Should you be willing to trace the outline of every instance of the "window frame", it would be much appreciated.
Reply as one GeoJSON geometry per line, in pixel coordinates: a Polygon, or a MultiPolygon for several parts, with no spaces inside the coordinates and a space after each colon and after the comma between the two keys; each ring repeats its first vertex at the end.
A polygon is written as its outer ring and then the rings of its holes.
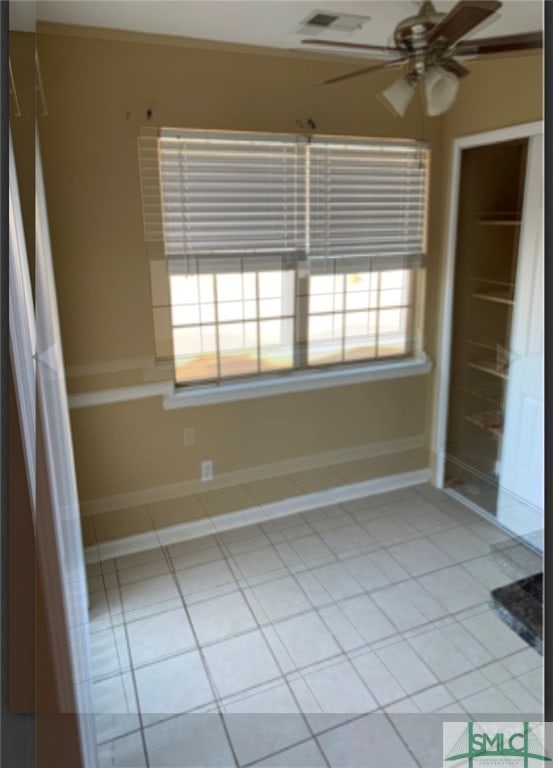
{"type": "MultiPolygon", "coordinates": [[[[282,383],[287,392],[292,381],[295,388],[306,383],[313,389],[314,377],[323,377],[321,386],[325,386],[323,381],[371,380],[371,369],[375,378],[382,378],[387,369],[391,375],[409,375],[408,368],[425,373],[429,361],[422,348],[422,315],[420,300],[424,294],[425,274],[424,265],[402,267],[409,273],[409,291],[405,339],[407,347],[403,353],[324,363],[309,363],[309,346],[308,329],[309,323],[310,277],[308,262],[309,254],[309,213],[305,223],[307,245],[305,253],[296,252],[285,267],[295,270],[293,308],[292,366],[283,370],[219,376],[213,378],[178,381],[174,345],[174,326],[171,318],[169,326],[170,338],[166,341],[164,353],[159,354],[157,329],[153,330],[156,343],[156,359],[163,363],[171,363],[175,391],[179,396],[200,390],[203,394],[210,390],[217,390],[230,396],[229,388],[237,387],[241,393],[267,383],[267,390],[275,391],[275,378],[282,383]],[[342,377],[333,374],[341,370],[346,372],[342,377]]],[[[163,232],[163,204],[160,192],[156,201],[149,200],[150,222],[146,222],[145,166],[157,152],[151,150],[162,134],[172,129],[144,129],[139,138],[146,238],[149,255],[168,264],[168,258],[160,244],[159,232],[163,232]],[[157,237],[151,237],[152,225],[151,209],[158,208],[153,229],[157,231],[157,237]],[[150,158],[145,164],[143,159],[145,145],[150,158]]],[[[330,136],[316,136],[314,140],[340,143],[354,142],[402,144],[420,148],[424,153],[424,202],[422,208],[423,243],[425,253],[427,236],[430,153],[427,143],[414,141],[330,136]]],[[[199,136],[245,136],[244,132],[196,131],[199,136]]],[[[159,305],[153,300],[154,310],[164,308],[172,314],[172,301],[159,305]]],[[[287,142],[294,138],[310,142],[311,136],[295,137],[291,134],[280,134],[287,142]]],[[[255,133],[250,136],[275,138],[280,135],[255,133]]],[[[305,186],[309,188],[309,160],[307,160],[305,186]]],[[[170,292],[170,271],[168,268],[166,292],[170,292]]],[[[383,270],[358,270],[357,274],[363,271],[379,272],[383,270]]],[[[155,293],[152,275],[152,297],[155,293]]],[[[213,281],[217,273],[213,272],[213,281]]]]}
{"type": "MultiPolygon", "coordinates": [[[[349,366],[353,368],[368,365],[391,363],[412,358],[420,354],[421,350],[417,350],[415,340],[411,331],[415,321],[417,272],[421,269],[404,270],[408,275],[408,285],[406,289],[408,296],[408,303],[396,308],[408,310],[405,337],[406,352],[386,355],[377,354],[373,357],[362,357],[325,363],[319,362],[309,363],[309,320],[310,282],[313,276],[306,273],[301,263],[295,266],[287,265],[287,271],[293,271],[294,296],[292,298],[294,313],[291,317],[293,322],[291,358],[292,364],[277,371],[266,370],[248,374],[220,375],[220,348],[215,349],[218,376],[178,381],[177,372],[178,358],[176,354],[167,359],[173,364],[175,389],[184,389],[211,386],[221,386],[227,382],[258,381],[263,378],[286,377],[304,373],[316,373],[349,366]]],[[[218,276],[225,273],[209,273],[215,284],[218,276]]],[[[380,340],[380,333],[375,336],[377,348],[380,340]]],[[[214,323],[217,327],[217,336],[219,323],[216,316],[214,323]]],[[[345,307],[342,311],[344,317],[349,313],[345,307]]],[[[171,325],[173,332],[181,326],[171,325]]],[[[259,323],[261,318],[257,315],[254,319],[259,323]]],[[[379,314],[382,308],[379,303],[377,310],[379,314]]],[[[232,320],[221,323],[241,322],[232,320]]],[[[370,274],[383,274],[374,272],[370,274]]]]}

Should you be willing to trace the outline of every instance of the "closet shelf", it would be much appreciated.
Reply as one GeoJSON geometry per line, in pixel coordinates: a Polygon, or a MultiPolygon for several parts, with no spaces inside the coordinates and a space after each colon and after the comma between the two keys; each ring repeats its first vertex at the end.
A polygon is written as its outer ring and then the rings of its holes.
{"type": "Polygon", "coordinates": [[[513,289],[498,289],[500,290],[477,292],[472,293],[473,297],[482,300],[508,305],[514,305],[514,293],[513,289]]]}
{"type": "Polygon", "coordinates": [[[521,215],[519,212],[499,211],[482,213],[481,213],[478,218],[480,224],[491,226],[519,226],[521,223],[521,215]]]}
{"type": "Polygon", "coordinates": [[[500,378],[504,380],[508,379],[508,365],[501,365],[495,360],[482,360],[482,361],[469,362],[469,367],[489,374],[500,378]]]}
{"type": "Polygon", "coordinates": [[[478,414],[465,416],[465,419],[470,423],[484,430],[496,438],[502,437],[504,417],[503,413],[499,410],[494,411],[489,411],[478,414]]]}
{"type": "Polygon", "coordinates": [[[475,346],[492,351],[497,351],[497,343],[487,343],[482,341],[478,341],[473,339],[468,339],[467,342],[472,345],[475,346]]]}
{"type": "Polygon", "coordinates": [[[494,392],[484,389],[473,387],[464,387],[462,391],[471,396],[479,399],[490,404],[500,408],[502,404],[503,399],[500,393],[494,392]]]}
{"type": "Polygon", "coordinates": [[[472,278],[473,282],[477,282],[484,283],[488,285],[495,285],[513,289],[514,291],[514,282],[502,281],[497,279],[493,279],[480,276],[475,276],[472,278]]]}

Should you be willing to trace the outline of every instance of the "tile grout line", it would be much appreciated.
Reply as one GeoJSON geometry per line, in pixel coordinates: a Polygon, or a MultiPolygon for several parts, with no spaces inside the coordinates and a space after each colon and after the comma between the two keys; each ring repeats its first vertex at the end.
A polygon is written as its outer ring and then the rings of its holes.
{"type": "MultiPolygon", "coordinates": [[[[277,683],[274,687],[281,684],[285,685],[300,714],[309,733],[313,736],[313,732],[296,696],[288,681],[281,665],[277,657],[265,635],[257,617],[251,606],[247,596],[239,583],[239,580],[236,580],[237,591],[240,593],[255,623],[256,630],[249,631],[257,631],[272,659],[280,673],[280,678],[276,678],[265,683],[273,682],[277,683]]],[[[247,691],[259,690],[260,684],[236,693],[247,693],[247,691]]],[[[222,704],[222,708],[226,708],[224,703],[225,699],[219,699],[220,703],[222,704]]],[[[225,729],[230,742],[230,735],[227,730],[225,722],[225,729]]],[[[241,570],[237,563],[238,570],[241,570]]],[[[248,696],[243,696],[240,700],[248,696]]],[[[238,760],[236,765],[239,765],[238,760]]],[[[272,628],[272,621],[270,625],[272,628]]],[[[261,610],[265,613],[264,609],[261,610]]],[[[237,635],[232,636],[236,637],[237,635]]],[[[234,747],[233,752],[234,755],[234,747]]]]}
{"type": "MultiPolygon", "coordinates": [[[[146,763],[146,768],[150,768],[150,761],[145,738],[143,717],[138,692],[138,687],[135,674],[130,643],[128,633],[127,622],[124,620],[123,625],[127,647],[130,669],[130,673],[132,681],[138,715],[140,730],[141,741],[146,763]]],[[[117,569],[115,573],[121,606],[122,612],[124,617],[124,604],[119,575],[119,571],[117,569]]]]}
{"type": "MultiPolygon", "coordinates": [[[[283,617],[275,622],[271,620],[267,617],[268,621],[267,624],[271,626],[277,623],[301,616],[314,611],[318,613],[325,608],[334,607],[341,609],[340,602],[336,602],[329,594],[329,601],[318,605],[313,605],[312,602],[306,594],[301,584],[297,582],[296,576],[295,572],[288,575],[291,576],[302,593],[311,604],[311,608],[283,617]]],[[[429,631],[432,631],[432,628],[428,626],[429,622],[435,629],[441,629],[441,626],[436,626],[437,622],[443,623],[444,620],[450,619],[453,624],[459,619],[456,619],[456,614],[463,613],[467,610],[463,609],[462,611],[452,612],[436,620],[429,619],[425,623],[409,629],[407,630],[402,630],[397,627],[398,631],[389,637],[393,637],[397,635],[409,635],[409,637],[405,637],[407,640],[416,635],[409,634],[417,631],[417,635],[423,633],[427,626],[429,631]]],[[[324,617],[320,616],[321,620],[323,621],[334,638],[338,643],[344,653],[349,653],[358,650],[354,648],[347,652],[335,636],[325,620],[324,617]]],[[[365,591],[350,598],[345,598],[344,601],[348,599],[353,599],[357,596],[361,596],[365,595],[371,599],[372,592],[365,591]]],[[[395,586],[404,583],[403,581],[395,584],[385,586],[374,591],[375,592],[383,591],[391,586],[395,586]]],[[[370,648],[385,640],[386,638],[371,643],[365,643],[370,648]]],[[[243,594],[251,611],[250,601],[248,595],[243,594]]],[[[255,616],[258,627],[259,629],[267,625],[264,623],[260,624],[255,616]]],[[[287,575],[279,575],[276,580],[287,578],[287,575]]],[[[249,590],[255,590],[255,587],[261,585],[255,585],[252,587],[248,587],[249,590]]],[[[390,616],[386,617],[394,624],[393,620],[390,616]]],[[[405,598],[414,605],[407,595],[405,598]]],[[[205,599],[208,601],[215,598],[210,597],[205,599]]],[[[218,640],[208,644],[210,645],[220,641],[218,640]]],[[[238,632],[236,635],[244,634],[244,632],[238,632]]],[[[194,604],[200,604],[205,601],[197,601],[199,602],[194,604]]],[[[232,586],[232,582],[227,585],[222,586],[232,586]]],[[[131,621],[138,621],[141,619],[135,619],[131,621]]],[[[268,582],[263,583],[269,583],[274,580],[272,579],[268,582]]],[[[324,590],[324,586],[320,585],[323,590],[324,590]]],[[[312,571],[308,571],[307,572],[312,573],[312,571]]]]}
{"type": "MultiPolygon", "coordinates": [[[[283,562],[283,569],[285,573],[276,578],[285,578],[290,575],[300,590],[306,597],[309,603],[311,603],[312,607],[309,611],[304,611],[303,613],[311,612],[312,609],[326,625],[330,635],[332,636],[337,643],[338,647],[342,649],[342,654],[345,660],[347,660],[351,665],[351,660],[348,655],[343,649],[343,647],[334,634],[322,616],[320,616],[320,611],[327,607],[332,606],[339,607],[338,603],[329,595],[329,603],[324,603],[321,605],[314,605],[305,592],[305,591],[301,584],[297,580],[296,576],[296,572],[290,571],[290,566],[283,562]]],[[[160,542],[160,546],[162,550],[165,561],[169,567],[170,572],[173,576],[173,581],[177,580],[177,588],[181,597],[181,601],[184,606],[188,617],[186,601],[180,589],[180,584],[178,583],[178,579],[176,579],[176,570],[172,562],[172,557],[169,552],[165,545],[161,544],[161,541],[158,539],[160,542]]],[[[368,591],[369,590],[364,589],[361,594],[366,594],[371,600],[371,593],[376,591],[380,591],[389,587],[404,583],[408,581],[416,580],[421,577],[415,577],[411,576],[411,578],[403,580],[399,582],[392,582],[384,587],[380,589],[368,591]]],[[[319,582],[316,576],[313,571],[320,567],[324,567],[324,565],[312,566],[309,565],[309,561],[306,565],[305,560],[302,562],[306,569],[298,573],[310,573],[317,581],[317,582],[324,591],[325,587],[319,582]]],[[[238,582],[236,574],[233,574],[235,580],[235,584],[238,590],[242,595],[243,599],[245,599],[247,606],[252,614],[252,609],[247,596],[244,592],[243,588],[238,582]]],[[[130,650],[128,636],[126,629],[126,625],[127,623],[125,610],[123,604],[122,606],[123,623],[125,623],[125,635],[127,639],[127,645],[129,648],[129,660],[130,658],[130,650]]],[[[333,550],[331,550],[333,553],[333,560],[329,563],[324,564],[327,565],[346,562],[343,560],[339,559],[339,553],[337,553],[333,550]]],[[[277,659],[274,655],[269,645],[268,651],[270,651],[276,663],[278,669],[280,669],[282,675],[282,679],[286,682],[288,682],[277,659]]],[[[253,615],[254,620],[257,628],[263,635],[262,626],[266,626],[260,624],[257,616],[253,615]]],[[[113,617],[110,609],[110,627],[112,630],[112,632],[115,632],[115,628],[119,624],[113,625],[113,617]]],[[[229,557],[225,556],[225,552],[223,550],[223,559],[227,562],[230,556],[236,566],[237,564],[234,560],[234,555],[231,553],[229,553],[229,557]]],[[[268,582],[261,582],[260,584],[248,585],[248,589],[252,591],[255,587],[274,580],[270,578],[268,582]]],[[[450,611],[445,618],[449,618],[453,623],[458,621],[450,611]]],[[[327,547],[326,542],[322,537],[318,531],[315,531],[315,535],[324,542],[327,547]]],[[[399,633],[404,641],[409,641],[409,637],[405,637],[403,632],[400,631],[399,633]]],[[[428,535],[424,533],[420,533],[418,538],[427,538],[428,540],[428,535]]],[[[303,678],[301,670],[306,668],[296,668],[296,672],[303,678]]],[[[441,628],[434,625],[434,620],[429,619],[429,623],[433,625],[436,630],[441,628]]],[[[381,545],[376,548],[388,551],[387,550],[387,547],[379,543],[381,545]]],[[[493,688],[497,689],[498,686],[490,682],[490,689],[493,688]]],[[[274,622],[269,620],[268,625],[274,629],[274,622]]],[[[366,646],[367,652],[371,652],[371,648],[368,643],[366,646]]],[[[286,542],[294,548],[292,544],[290,539],[286,539],[286,542]]],[[[449,529],[453,530],[457,527],[462,527],[456,524],[449,529]]],[[[105,580],[104,581],[104,593],[107,599],[105,580]]],[[[511,654],[507,654],[506,656],[500,658],[507,658],[512,655],[514,655],[518,652],[511,654]]],[[[468,610],[463,608],[463,611],[459,611],[454,613],[464,613],[468,610]]],[[[362,681],[365,687],[370,693],[370,690],[363,680],[362,681]]],[[[120,592],[120,588],[119,577],[117,574],[117,581],[119,585],[119,594],[120,592]]],[[[456,563],[451,566],[445,566],[448,567],[454,567],[454,565],[462,565],[462,563],[456,563]]],[[[305,523],[313,530],[310,525],[309,522],[304,520],[305,523]]],[[[294,618],[294,616],[286,617],[281,620],[286,620],[289,618],[294,618]]],[[[406,594],[405,596],[407,600],[412,603],[412,602],[406,594]]],[[[271,542],[272,548],[275,549],[276,545],[271,542]]],[[[439,683],[439,684],[447,687],[447,683],[439,683]]],[[[218,697],[216,702],[221,703],[220,697],[218,697]]],[[[219,534],[215,533],[215,534],[219,542],[219,534]]],[[[511,679],[515,679],[515,675],[510,675],[511,679]]],[[[192,628],[194,627],[189,617],[190,624],[192,628]]],[[[199,643],[197,643],[198,649],[202,648],[199,643]]],[[[137,697],[138,702],[138,695],[135,687],[135,694],[137,697]]],[[[394,558],[392,553],[388,553],[390,557],[394,558]]],[[[488,665],[482,665],[477,669],[479,669],[484,667],[488,665]]],[[[118,646],[116,644],[117,653],[119,654],[118,646]]],[[[102,567],[102,576],[107,575],[103,573],[103,568],[102,567]]],[[[392,619],[388,617],[393,624],[395,624],[392,619]]],[[[471,633],[475,640],[479,640],[471,633]]],[[[133,668],[133,682],[134,680],[134,666],[133,668]]],[[[358,520],[356,524],[362,525],[358,520]]],[[[266,645],[267,643],[266,637],[264,638],[266,645]]],[[[327,530],[337,530],[338,528],[327,530]]],[[[440,621],[443,621],[443,617],[441,617],[440,621]]],[[[412,651],[416,653],[416,648],[412,651]]],[[[465,673],[464,673],[458,677],[462,677],[465,673]]],[[[254,550],[244,550],[247,551],[256,551],[254,550]]],[[[425,588],[421,585],[420,585],[423,590],[425,588]]],[[[213,599],[211,598],[206,598],[206,600],[213,599]]],[[[494,663],[497,659],[494,658],[494,662],[490,663],[494,663]]],[[[393,546],[393,544],[389,544],[388,546],[393,546]]],[[[359,555],[353,555],[354,558],[359,555]]],[[[432,631],[430,627],[428,631],[432,631]]],[[[458,521],[453,521],[455,524],[458,521]]],[[[221,545],[226,547],[226,544],[221,545]]],[[[249,580],[246,577],[245,581],[249,580]]],[[[444,553],[449,556],[447,552],[444,553]]],[[[441,568],[436,570],[443,570],[441,568]]],[[[353,580],[356,581],[354,577],[353,576],[353,580]]],[[[417,694],[421,692],[418,690],[417,694]]],[[[369,552],[374,550],[370,549],[369,552]]],[[[399,643],[402,640],[398,640],[399,643]]],[[[465,562],[470,562],[468,561],[462,561],[465,562]]],[[[420,574],[423,575],[428,575],[426,574],[420,574]]],[[[365,556],[367,554],[363,553],[365,556]]],[[[477,559],[476,557],[472,559],[477,559]]],[[[242,632],[238,634],[243,634],[242,632]]],[[[229,639],[228,637],[224,639],[229,639]]],[[[408,644],[412,647],[410,643],[408,644]]],[[[361,650],[360,648],[356,650],[361,650]]],[[[357,675],[357,670],[355,670],[357,675]]],[[[429,687],[434,687],[433,685],[429,687]]],[[[430,528],[426,530],[430,530],[430,528]]],[[[275,623],[279,623],[278,621],[275,623]]],[[[293,694],[293,690],[291,693],[293,694]]],[[[388,577],[385,578],[388,579],[388,577]]]]}
{"type": "MultiPolygon", "coordinates": [[[[187,604],[169,554],[168,550],[162,547],[162,551],[171,575],[178,591],[184,610],[187,620],[196,643],[197,652],[201,660],[203,669],[210,686],[217,708],[217,712],[222,726],[235,764],[235,768],[239,768],[239,762],[225,721],[221,709],[221,702],[218,690],[213,679],[195,628],[189,612],[189,608],[187,604]]],[[[178,713],[182,715],[187,713],[178,713]]]]}

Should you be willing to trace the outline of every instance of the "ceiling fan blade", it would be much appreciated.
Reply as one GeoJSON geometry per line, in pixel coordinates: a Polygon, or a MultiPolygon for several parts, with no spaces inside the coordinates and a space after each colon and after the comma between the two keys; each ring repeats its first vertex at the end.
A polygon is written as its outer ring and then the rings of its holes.
{"type": "Polygon", "coordinates": [[[454,60],[453,58],[448,57],[446,58],[440,58],[438,61],[438,65],[443,69],[453,74],[458,78],[462,78],[470,73],[470,70],[469,70],[461,64],[454,60]]]}
{"type": "Polygon", "coordinates": [[[335,78],[324,81],[321,85],[326,85],[331,84],[355,77],[361,76],[369,72],[391,68],[404,64],[405,60],[403,58],[363,68],[335,78]]]}
{"type": "Polygon", "coordinates": [[[358,43],[326,40],[310,39],[306,39],[301,41],[304,44],[354,49],[378,53],[394,54],[398,55],[400,53],[397,49],[384,46],[362,44],[358,43]]]}
{"type": "Polygon", "coordinates": [[[461,41],[455,47],[453,52],[455,56],[489,54],[513,51],[519,51],[537,49],[543,48],[543,34],[541,31],[503,36],[461,41]]]}
{"type": "Polygon", "coordinates": [[[441,39],[449,47],[500,8],[502,3],[496,0],[460,0],[454,8],[439,22],[429,32],[427,40],[429,44],[435,43],[441,39]]]}

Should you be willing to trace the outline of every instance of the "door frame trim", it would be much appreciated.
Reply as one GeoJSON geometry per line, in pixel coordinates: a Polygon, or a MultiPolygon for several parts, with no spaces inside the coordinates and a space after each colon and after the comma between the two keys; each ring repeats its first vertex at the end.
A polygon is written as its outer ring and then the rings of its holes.
{"type": "Polygon", "coordinates": [[[439,289],[440,303],[438,314],[439,339],[436,365],[437,393],[434,401],[431,445],[435,460],[432,464],[432,482],[439,488],[444,488],[446,455],[447,421],[449,398],[451,351],[451,338],[453,319],[453,305],[456,246],[462,151],[469,148],[494,144],[521,138],[529,138],[544,131],[544,121],[535,121],[454,138],[451,145],[449,166],[451,169],[448,202],[447,223],[445,237],[445,257],[439,289]]]}
{"type": "MultiPolygon", "coordinates": [[[[50,360],[47,353],[40,356],[36,316],[23,223],[13,143],[10,129],[9,140],[9,322],[10,350],[25,462],[37,546],[37,557],[42,567],[45,606],[49,632],[59,711],[51,715],[76,716],[82,768],[95,768],[98,764],[91,680],[85,571],[82,567],[82,578],[79,583],[73,573],[70,582],[61,560],[64,556],[62,534],[68,528],[63,517],[69,510],[60,508],[57,492],[60,483],[74,482],[72,467],[53,478],[53,447],[49,441],[48,423],[44,418],[44,373],[40,374],[40,366],[47,367],[50,360]],[[83,618],[79,625],[70,626],[68,610],[75,614],[78,607],[83,618]],[[79,632],[86,633],[84,647],[77,648],[76,637],[79,632]]],[[[38,140],[35,136],[35,211],[37,274],[37,291],[43,311],[52,306],[57,324],[57,312],[44,189],[38,140]]],[[[62,417],[69,424],[68,410],[62,417]]],[[[69,427],[64,433],[70,438],[69,427]]]]}
{"type": "Polygon", "coordinates": [[[10,352],[14,374],[14,380],[25,456],[27,477],[32,508],[33,518],[36,514],[36,478],[35,455],[36,425],[36,330],[34,309],[26,250],[25,239],[12,138],[10,129],[9,134],[9,320],[10,352]]]}

